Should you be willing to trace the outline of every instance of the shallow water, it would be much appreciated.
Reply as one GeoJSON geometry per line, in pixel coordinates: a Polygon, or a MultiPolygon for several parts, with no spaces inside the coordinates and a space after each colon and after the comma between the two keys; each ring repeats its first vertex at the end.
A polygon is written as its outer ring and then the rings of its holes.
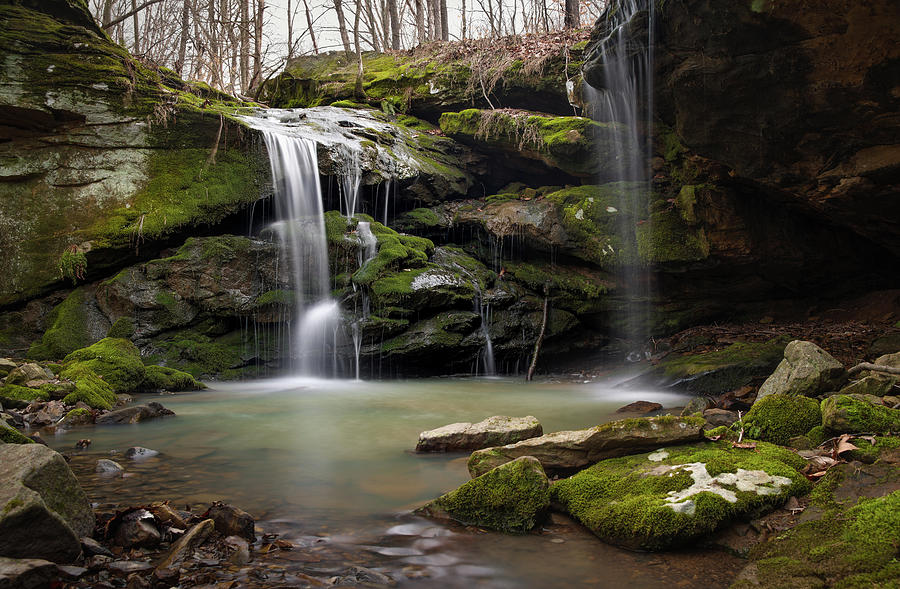
{"type": "MultiPolygon", "coordinates": [[[[477,421],[494,414],[537,416],[546,432],[587,427],[622,417],[614,410],[634,400],[658,401],[668,408],[683,405],[685,398],[674,394],[618,389],[599,383],[537,382],[527,384],[518,379],[445,379],[375,382],[283,379],[236,383],[212,383],[207,391],[152,398],[176,412],[177,417],[128,426],[110,426],[78,430],[55,436],[47,441],[70,454],[77,438],[92,438],[89,451],[73,455],[71,465],[93,500],[104,506],[144,504],[158,499],[198,508],[214,500],[224,500],[251,512],[266,530],[274,529],[301,545],[308,544],[383,571],[410,586],[469,587],[545,587],[578,585],[606,587],[724,586],[734,567],[723,566],[722,555],[690,554],[676,557],[629,553],[605,545],[560,517],[540,534],[512,537],[441,526],[411,515],[410,510],[468,480],[465,454],[419,455],[412,453],[419,432],[457,421],[477,421]],[[111,455],[129,471],[125,478],[103,478],[92,472],[97,459],[111,455]],[[137,463],[115,456],[134,444],[160,451],[160,455],[137,463]]],[[[295,552],[298,562],[308,561],[309,553],[295,552]]]]}

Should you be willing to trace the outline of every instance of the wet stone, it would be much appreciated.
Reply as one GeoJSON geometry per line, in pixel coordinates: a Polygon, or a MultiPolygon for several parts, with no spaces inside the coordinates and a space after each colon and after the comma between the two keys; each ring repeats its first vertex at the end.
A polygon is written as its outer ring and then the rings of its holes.
{"type": "Polygon", "coordinates": [[[154,568],[150,562],[146,561],[115,561],[110,563],[107,567],[111,574],[120,577],[127,577],[134,573],[145,573],[150,571],[154,568]]]}
{"type": "Polygon", "coordinates": [[[143,447],[135,446],[127,449],[125,453],[125,457],[132,460],[142,460],[160,455],[158,451],[143,447]]]}
{"type": "Polygon", "coordinates": [[[616,410],[616,413],[647,413],[661,409],[664,407],[659,403],[644,401],[635,401],[616,410]]]}
{"type": "Polygon", "coordinates": [[[114,556],[111,552],[94,539],[89,537],[83,537],[80,539],[83,552],[87,556],[101,555],[110,557],[114,556]]]}

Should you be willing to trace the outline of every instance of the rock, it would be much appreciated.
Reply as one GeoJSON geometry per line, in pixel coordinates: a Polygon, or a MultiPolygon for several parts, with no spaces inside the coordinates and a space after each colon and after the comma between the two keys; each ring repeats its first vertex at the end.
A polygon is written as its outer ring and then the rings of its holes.
{"type": "Polygon", "coordinates": [[[738,418],[737,412],[714,408],[703,411],[703,417],[706,421],[708,427],[729,426],[735,422],[738,418]]]}
{"type": "Polygon", "coordinates": [[[763,442],[758,443],[755,451],[732,448],[729,441],[663,448],[652,453],[605,460],[553,485],[551,499],[603,540],[613,544],[641,550],[660,550],[685,545],[709,534],[732,520],[777,508],[789,498],[810,490],[809,482],[798,470],[806,462],[791,451],[763,442]],[[707,465],[715,463],[715,476],[707,470],[707,465]]]}
{"type": "Polygon", "coordinates": [[[530,456],[523,456],[489,471],[465,483],[457,489],[446,494],[419,509],[417,513],[437,518],[448,517],[466,525],[473,525],[506,532],[527,532],[543,521],[549,508],[549,482],[538,460],[530,456]]]}
{"type": "Polygon", "coordinates": [[[65,404],[61,401],[49,401],[41,406],[37,412],[27,414],[24,421],[33,427],[40,427],[55,424],[66,414],[67,410],[65,404]]]}
{"type": "Polygon", "coordinates": [[[18,430],[3,423],[0,423],[0,442],[8,444],[33,444],[35,440],[32,440],[18,431],[18,430]]]}
{"type": "Polygon", "coordinates": [[[127,578],[126,589],[151,589],[151,582],[143,577],[142,577],[140,573],[131,573],[127,578]]]}
{"type": "Polygon", "coordinates": [[[238,536],[244,538],[250,542],[255,542],[256,539],[254,530],[255,522],[252,516],[248,513],[236,507],[218,502],[214,502],[203,516],[213,520],[216,531],[225,536],[238,536]]]}
{"type": "Polygon", "coordinates": [[[714,406],[713,403],[709,398],[702,396],[694,396],[690,400],[681,412],[681,416],[689,416],[695,413],[704,411],[714,406]]]}
{"type": "Polygon", "coordinates": [[[17,364],[11,360],[7,358],[0,358],[0,379],[4,378],[13,370],[17,367],[17,364]]]}
{"type": "Polygon", "coordinates": [[[233,535],[225,538],[224,542],[232,552],[227,560],[236,566],[242,566],[248,563],[250,559],[249,546],[248,542],[244,538],[233,535]]]}
{"type": "Polygon", "coordinates": [[[155,569],[150,562],[145,561],[127,560],[118,560],[112,562],[107,565],[108,571],[114,576],[125,578],[136,573],[146,573],[155,569]]]}
{"type": "Polygon", "coordinates": [[[124,424],[130,424],[137,423],[151,419],[172,415],[176,414],[167,409],[158,402],[150,402],[145,405],[140,405],[127,407],[111,411],[98,417],[95,422],[97,425],[124,424]]]}
{"type": "MultiPolygon", "coordinates": [[[[735,342],[722,349],[681,355],[669,354],[647,376],[638,378],[638,382],[644,382],[655,388],[662,386],[670,387],[688,392],[701,397],[725,393],[762,381],[771,374],[782,358],[785,342],[779,339],[763,342],[735,342]]],[[[698,400],[691,408],[693,412],[702,411],[712,405],[703,406],[702,401],[698,400]]]]}
{"type": "Polygon", "coordinates": [[[10,371],[5,380],[5,384],[10,385],[24,385],[26,382],[34,380],[46,380],[53,379],[54,375],[50,371],[35,363],[26,363],[17,367],[10,371]]]}
{"type": "Polygon", "coordinates": [[[180,571],[176,568],[162,568],[155,569],[152,577],[155,585],[163,587],[172,587],[178,585],[180,577],[180,571]]]}
{"type": "Polygon", "coordinates": [[[787,444],[790,438],[805,434],[813,428],[822,424],[822,414],[818,400],[802,396],[774,393],[756,401],[749,412],[744,417],[745,437],[761,440],[783,445],[787,444]]]}
{"type": "Polygon", "coordinates": [[[889,393],[895,384],[896,380],[887,375],[882,375],[872,374],[843,387],[838,394],[850,395],[855,394],[871,395],[880,397],[889,393]]]}
{"type": "Polygon", "coordinates": [[[757,396],[757,401],[769,395],[777,393],[785,394],[811,396],[840,389],[847,377],[846,371],[842,365],[826,352],[811,342],[794,340],[785,347],[784,358],[775,371],[761,386],[757,396]]]}
{"type": "Polygon", "coordinates": [[[65,565],[59,565],[57,568],[62,578],[69,581],[77,581],[88,573],[88,569],[84,567],[65,565]]]}
{"type": "Polygon", "coordinates": [[[532,456],[539,460],[545,471],[552,472],[568,472],[587,466],[605,458],[626,455],[639,452],[643,449],[671,444],[693,442],[701,439],[704,420],[698,417],[678,417],[664,416],[622,420],[583,430],[556,432],[509,445],[474,451],[468,461],[468,470],[474,478],[500,465],[522,456],[532,456]]]}
{"type": "Polygon", "coordinates": [[[62,456],[49,448],[38,444],[0,444],[0,505],[5,506],[0,513],[0,555],[21,558],[41,558],[61,563],[71,562],[81,554],[80,537],[91,535],[94,527],[94,515],[86,496],[62,456]]]}
{"type": "Polygon", "coordinates": [[[112,535],[113,541],[116,545],[126,547],[153,547],[158,545],[161,539],[161,535],[157,526],[155,518],[147,509],[133,509],[125,514],[115,518],[115,526],[112,535]]]}
{"type": "Polygon", "coordinates": [[[140,352],[136,346],[127,339],[107,337],[87,347],[76,350],[67,355],[64,360],[69,364],[63,374],[75,368],[86,368],[97,374],[107,383],[111,386],[114,393],[125,393],[137,391],[144,379],[146,369],[140,357],[140,352]]]}
{"type": "Polygon", "coordinates": [[[114,555],[108,549],[92,538],[88,537],[83,537],[80,539],[83,552],[87,556],[101,555],[102,556],[112,557],[114,555]]]}
{"type": "Polygon", "coordinates": [[[51,586],[51,581],[56,577],[58,568],[53,562],[39,559],[17,559],[0,556],[0,589],[43,589],[51,586]]]}
{"type": "Polygon", "coordinates": [[[894,409],[881,405],[877,405],[857,395],[835,395],[827,398],[821,403],[822,423],[827,431],[834,434],[845,433],[885,433],[893,431],[900,431],[900,409],[894,409]]]}
{"type": "Polygon", "coordinates": [[[209,536],[215,529],[215,522],[211,519],[207,519],[197,524],[190,529],[174,544],[166,555],[155,568],[158,571],[165,569],[175,568],[185,560],[191,556],[196,549],[206,541],[209,536]]]}
{"type": "Polygon", "coordinates": [[[101,459],[97,461],[95,468],[95,472],[105,476],[112,476],[121,475],[125,470],[122,466],[113,460],[105,459],[101,459]]]}
{"type": "Polygon", "coordinates": [[[663,408],[661,404],[653,402],[643,401],[635,401],[616,410],[616,413],[627,413],[631,412],[636,413],[648,413],[653,411],[657,411],[663,408]]]}
{"type": "Polygon", "coordinates": [[[158,456],[159,451],[137,446],[128,448],[125,453],[125,457],[132,460],[142,460],[153,457],[158,456]]]}
{"type": "Polygon", "coordinates": [[[81,426],[92,425],[94,422],[94,416],[90,409],[83,407],[78,407],[67,412],[63,418],[58,422],[57,427],[66,430],[81,426]]]}
{"type": "Polygon", "coordinates": [[[534,416],[519,417],[493,416],[475,424],[469,423],[456,423],[420,433],[416,448],[416,452],[448,452],[479,449],[493,446],[509,444],[542,435],[542,426],[534,416]]]}
{"type": "Polygon", "coordinates": [[[86,559],[84,563],[89,570],[94,571],[104,569],[114,558],[110,552],[110,555],[96,554],[86,559]]]}
{"type": "Polygon", "coordinates": [[[374,570],[360,566],[353,566],[340,574],[329,579],[329,585],[341,587],[354,587],[358,586],[367,587],[392,587],[397,585],[396,581],[384,574],[374,570]]]}

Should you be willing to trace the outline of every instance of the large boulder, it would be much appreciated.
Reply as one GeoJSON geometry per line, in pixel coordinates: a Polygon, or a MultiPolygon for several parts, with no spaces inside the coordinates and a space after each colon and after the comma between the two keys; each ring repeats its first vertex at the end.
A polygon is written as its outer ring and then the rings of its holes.
{"type": "Polygon", "coordinates": [[[544,469],[551,472],[570,472],[584,467],[606,458],[626,455],[665,445],[692,442],[702,439],[703,417],[681,417],[664,416],[621,420],[582,430],[556,432],[509,445],[474,451],[467,462],[470,475],[477,477],[498,466],[523,456],[533,456],[539,461],[544,469]]]}
{"type": "Polygon", "coordinates": [[[449,452],[480,449],[493,446],[510,444],[542,435],[542,426],[534,416],[519,417],[493,416],[474,424],[467,422],[454,423],[432,430],[420,432],[416,448],[416,452],[449,452]]]}
{"type": "Polygon", "coordinates": [[[826,398],[821,405],[823,426],[831,433],[884,433],[900,431],[900,410],[873,403],[871,399],[860,395],[836,395],[826,398]]]}
{"type": "Polygon", "coordinates": [[[156,418],[174,415],[176,414],[157,402],[150,402],[145,405],[139,405],[127,407],[108,412],[96,418],[95,423],[98,425],[111,425],[132,424],[156,418]]]}
{"type": "Polygon", "coordinates": [[[808,491],[809,483],[799,470],[806,462],[791,451],[760,441],[754,450],[732,448],[729,442],[663,448],[651,453],[605,460],[555,484],[551,490],[552,500],[606,542],[642,550],[661,550],[682,546],[709,534],[732,520],[780,507],[788,498],[808,491]]]}
{"type": "Polygon", "coordinates": [[[40,444],[0,444],[0,505],[4,506],[0,512],[0,555],[16,558],[39,558],[61,563],[74,561],[81,553],[80,537],[92,535],[94,525],[94,515],[87,498],[62,456],[56,452],[40,444]]]}
{"type": "Polygon", "coordinates": [[[757,401],[769,395],[777,393],[795,395],[814,396],[826,392],[839,390],[841,386],[846,380],[847,374],[842,364],[811,341],[794,340],[784,348],[784,358],[775,371],[760,387],[757,397],[757,401]]]}
{"type": "Polygon", "coordinates": [[[781,394],[776,393],[765,397],[754,404],[751,409],[743,418],[745,435],[750,438],[770,442],[785,446],[792,437],[803,435],[813,428],[822,424],[822,414],[817,400],[801,396],[781,394]]]}
{"type": "Polygon", "coordinates": [[[65,357],[65,362],[69,363],[68,369],[79,367],[89,369],[98,375],[111,386],[114,393],[129,393],[138,390],[145,377],[145,367],[141,359],[140,352],[136,346],[127,339],[107,337],[88,347],[73,351],[65,357]]]}
{"type": "Polygon", "coordinates": [[[422,507],[416,512],[432,517],[441,518],[448,517],[461,523],[507,532],[526,532],[542,522],[549,508],[549,482],[538,460],[529,456],[523,456],[489,471],[422,507]]]}

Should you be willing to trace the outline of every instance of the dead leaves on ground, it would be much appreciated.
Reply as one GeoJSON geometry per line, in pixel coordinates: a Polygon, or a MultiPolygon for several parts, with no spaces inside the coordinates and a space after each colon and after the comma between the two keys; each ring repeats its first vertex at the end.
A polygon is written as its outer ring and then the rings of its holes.
{"type": "Polygon", "coordinates": [[[875,445],[875,438],[870,435],[863,435],[843,434],[825,441],[816,448],[811,450],[801,450],[797,453],[808,461],[802,472],[808,479],[813,480],[820,478],[825,475],[830,468],[838,464],[847,462],[842,455],[849,452],[860,448],[850,440],[862,440],[871,444],[875,445]]]}

